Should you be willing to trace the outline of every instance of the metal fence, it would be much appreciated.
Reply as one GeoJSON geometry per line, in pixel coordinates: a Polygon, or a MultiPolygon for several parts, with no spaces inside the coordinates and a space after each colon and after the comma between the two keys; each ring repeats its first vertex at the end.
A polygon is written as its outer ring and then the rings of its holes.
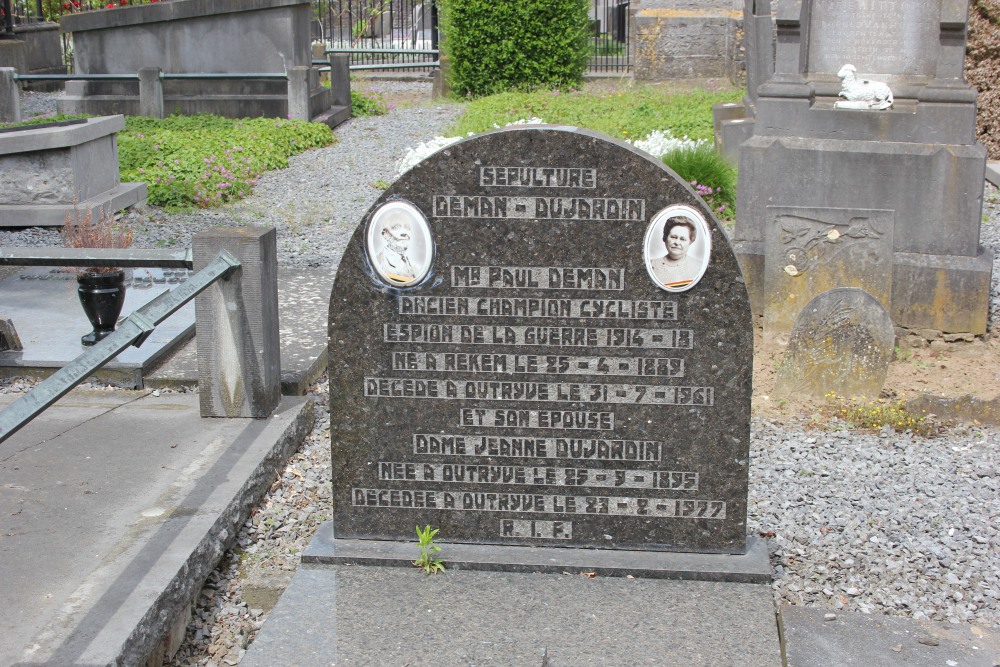
{"type": "MultiPolygon", "coordinates": [[[[313,0],[312,40],[325,44],[325,49],[350,53],[352,66],[378,66],[389,69],[394,65],[410,70],[421,65],[430,66],[438,59],[432,52],[438,49],[438,29],[437,10],[434,0],[313,0]]],[[[624,73],[630,69],[629,22],[629,0],[588,0],[591,31],[589,68],[591,72],[624,73]]],[[[136,5],[168,0],[0,0],[0,5],[11,3],[11,13],[14,26],[56,19],[63,14],[105,9],[111,6],[136,5]]]]}

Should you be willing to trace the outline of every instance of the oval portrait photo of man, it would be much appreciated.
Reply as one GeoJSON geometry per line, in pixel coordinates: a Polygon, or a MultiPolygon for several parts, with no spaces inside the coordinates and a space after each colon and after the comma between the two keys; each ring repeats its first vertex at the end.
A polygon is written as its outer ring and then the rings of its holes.
{"type": "Polygon", "coordinates": [[[368,224],[366,239],[368,258],[379,276],[387,283],[394,286],[410,286],[421,282],[430,270],[433,257],[433,244],[427,219],[417,207],[405,200],[394,200],[385,203],[375,211],[368,224]]]}
{"type": "Polygon", "coordinates": [[[644,246],[645,263],[651,279],[660,287],[670,292],[682,292],[692,288],[701,278],[706,270],[711,253],[711,240],[708,226],[702,214],[692,207],[685,205],[672,205],[658,212],[652,219],[646,234],[644,246]]]}

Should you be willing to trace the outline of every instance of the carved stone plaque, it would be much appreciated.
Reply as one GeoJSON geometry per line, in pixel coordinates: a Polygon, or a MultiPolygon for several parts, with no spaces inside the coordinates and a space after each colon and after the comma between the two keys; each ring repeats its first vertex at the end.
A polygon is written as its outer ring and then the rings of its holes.
{"type": "Polygon", "coordinates": [[[853,64],[864,78],[879,76],[906,75],[934,76],[939,50],[941,7],[938,1],[919,0],[824,0],[811,2],[809,41],[809,72],[836,73],[845,63],[853,64]]]}
{"type": "Polygon", "coordinates": [[[768,229],[765,244],[765,302],[764,327],[765,349],[771,352],[781,351],[788,343],[795,321],[803,307],[818,295],[836,287],[855,287],[865,290],[886,307],[890,302],[893,270],[893,235],[894,213],[886,210],[771,206],[767,208],[768,229]]]}
{"type": "Polygon", "coordinates": [[[745,551],[752,338],[748,295],[731,248],[706,207],[690,188],[660,164],[625,144],[582,130],[541,126],[495,131],[447,147],[402,176],[366,213],[342,260],[330,300],[330,356],[334,525],[336,538],[413,541],[415,525],[433,525],[447,542],[739,553],[745,551]]]}
{"type": "Polygon", "coordinates": [[[894,331],[891,319],[879,301],[864,291],[856,288],[837,288],[821,294],[809,302],[798,317],[789,343],[781,362],[775,394],[779,396],[808,396],[819,399],[831,393],[847,398],[858,397],[877,398],[885,382],[888,366],[892,358],[894,342],[894,331]]]}

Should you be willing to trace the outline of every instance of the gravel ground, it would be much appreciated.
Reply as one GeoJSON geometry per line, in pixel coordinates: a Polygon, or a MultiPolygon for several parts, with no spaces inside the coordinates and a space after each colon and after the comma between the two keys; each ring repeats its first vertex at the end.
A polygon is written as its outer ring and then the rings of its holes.
{"type": "MultiPolygon", "coordinates": [[[[892,432],[858,433],[836,420],[817,416],[772,421],[756,418],[752,422],[749,530],[770,537],[776,601],[795,604],[1000,627],[1000,430],[957,426],[932,439],[892,432]]],[[[387,117],[352,120],[338,129],[339,144],[292,158],[289,169],[266,174],[252,197],[221,211],[168,216],[158,211],[146,211],[149,221],[138,240],[140,246],[187,245],[192,232],[218,224],[271,224],[278,229],[279,261],[283,266],[335,267],[358,219],[380,192],[374,183],[394,180],[394,165],[406,148],[440,134],[461,107],[422,105],[392,111],[387,117]]],[[[206,583],[174,665],[235,665],[267,614],[246,604],[242,590],[247,574],[291,573],[317,525],[331,516],[328,394],[325,378],[310,390],[320,407],[315,428],[237,537],[237,544],[206,583]]],[[[994,336],[1000,325],[1000,193],[989,184],[981,242],[995,253],[991,322],[994,336]]],[[[59,245],[54,231],[0,231],[0,245],[59,245]]],[[[418,90],[427,83],[379,82],[385,91],[418,90]]],[[[31,381],[0,379],[0,393],[23,391],[31,381]]],[[[46,110],[44,94],[24,96],[25,108],[46,110]]]]}

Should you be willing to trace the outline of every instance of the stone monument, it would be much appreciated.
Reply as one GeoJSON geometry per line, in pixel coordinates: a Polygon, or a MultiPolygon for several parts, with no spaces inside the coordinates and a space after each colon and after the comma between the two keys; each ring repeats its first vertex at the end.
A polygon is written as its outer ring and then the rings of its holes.
{"type": "Polygon", "coordinates": [[[127,115],[212,114],[235,118],[258,117],[321,119],[333,126],[349,118],[349,109],[334,105],[333,91],[320,85],[319,68],[311,66],[310,29],[312,6],[308,0],[174,0],[167,2],[129,6],[107,11],[67,14],[60,21],[62,31],[73,34],[73,72],[86,75],[122,75],[122,79],[110,78],[67,82],[64,95],[58,100],[59,113],[123,113],[127,115]]]}
{"type": "Polygon", "coordinates": [[[993,255],[979,243],[986,150],[975,138],[976,92],[964,80],[963,69],[968,3],[942,0],[801,0],[772,4],[777,35],[773,76],[756,86],[754,135],[739,146],[740,179],[734,245],[746,277],[755,313],[764,315],[765,340],[785,344],[799,311],[818,294],[838,286],[868,290],[889,313],[896,327],[982,335],[986,329],[993,255]],[[893,97],[891,108],[836,108],[847,64],[853,65],[859,77],[886,83],[893,97]]]}
{"type": "Polygon", "coordinates": [[[333,550],[348,544],[354,556],[338,562],[376,562],[394,543],[415,541],[414,525],[433,525],[448,544],[491,545],[491,557],[526,547],[579,547],[546,550],[545,567],[561,567],[566,553],[683,552],[742,555],[748,548],[746,529],[752,341],[750,307],[738,263],[721,229],[692,189],[659,162],[621,142],[573,127],[534,126],[490,132],[447,147],[402,176],[371,208],[346,249],[330,299],[330,368],[333,468],[333,550]]]}

